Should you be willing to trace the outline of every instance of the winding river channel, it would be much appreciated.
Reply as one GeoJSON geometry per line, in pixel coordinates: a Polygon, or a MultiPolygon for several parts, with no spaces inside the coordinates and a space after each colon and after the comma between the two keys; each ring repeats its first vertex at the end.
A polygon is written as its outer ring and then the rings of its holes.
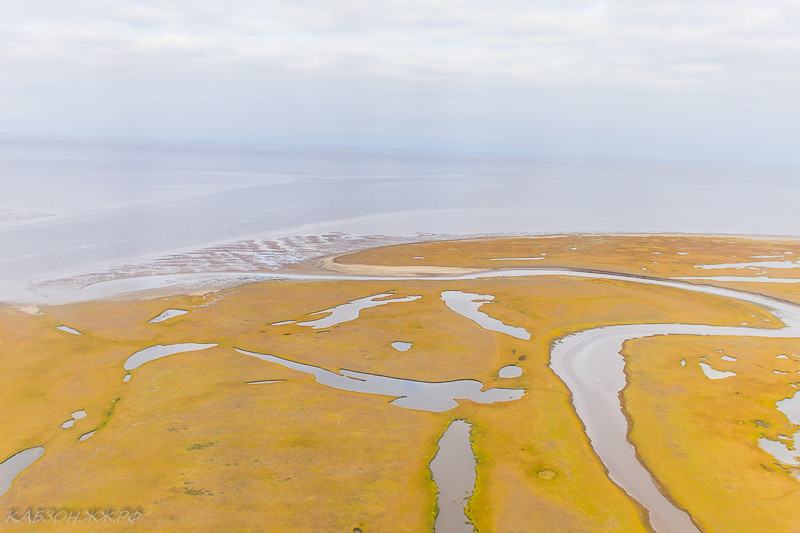
{"type": "MultiPolygon", "coordinates": [[[[658,532],[695,532],[699,530],[685,511],[677,507],[659,491],[651,475],[639,461],[634,447],[627,438],[628,424],[618,395],[626,385],[625,362],[621,352],[624,343],[628,340],[659,335],[702,335],[768,337],[800,337],[800,308],[793,304],[735,290],[706,286],[688,286],[682,283],[632,278],[634,282],[649,283],[743,300],[764,307],[784,322],[785,328],[770,329],[682,324],[643,324],[619,325],[590,329],[567,336],[556,343],[551,352],[551,368],[568,387],[572,394],[574,407],[585,427],[593,448],[608,470],[609,478],[647,509],[652,527],[658,532]]],[[[624,277],[613,275],[612,280],[624,277]]]]}

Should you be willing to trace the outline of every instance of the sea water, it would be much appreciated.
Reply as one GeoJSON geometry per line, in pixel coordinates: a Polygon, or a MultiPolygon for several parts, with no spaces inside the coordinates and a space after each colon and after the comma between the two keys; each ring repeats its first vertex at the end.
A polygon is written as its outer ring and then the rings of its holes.
{"type": "Polygon", "coordinates": [[[459,236],[577,232],[681,232],[785,235],[795,233],[794,215],[800,207],[800,172],[628,161],[548,159],[536,157],[302,149],[223,145],[218,146],[157,143],[0,140],[0,301],[46,301],[95,282],[142,276],[212,272],[262,272],[317,256],[383,244],[459,236]]]}

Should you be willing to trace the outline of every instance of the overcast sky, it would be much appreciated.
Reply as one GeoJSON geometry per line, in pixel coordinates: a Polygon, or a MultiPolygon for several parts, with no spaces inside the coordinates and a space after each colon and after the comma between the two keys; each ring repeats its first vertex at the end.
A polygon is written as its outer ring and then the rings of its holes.
{"type": "Polygon", "coordinates": [[[126,1],[90,0],[28,0],[0,4],[0,134],[246,142],[264,144],[410,149],[749,162],[800,166],[800,3],[795,0],[494,0],[490,1],[404,0],[191,0],[126,1]]]}

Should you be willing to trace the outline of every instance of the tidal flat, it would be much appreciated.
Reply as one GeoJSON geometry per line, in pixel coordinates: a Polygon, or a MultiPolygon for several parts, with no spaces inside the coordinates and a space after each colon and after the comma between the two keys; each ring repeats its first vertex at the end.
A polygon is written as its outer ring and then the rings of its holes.
{"type": "MultiPolygon", "coordinates": [[[[26,450],[44,448],[40,457],[14,476],[9,489],[0,499],[0,511],[35,509],[137,509],[143,516],[132,526],[154,531],[435,531],[438,489],[430,469],[443,435],[454,421],[463,420],[476,462],[464,516],[475,531],[792,531],[800,518],[794,495],[800,487],[800,470],[792,461],[797,420],[783,411],[800,386],[800,342],[795,320],[800,314],[800,270],[784,266],[800,257],[800,239],[673,235],[555,235],[416,243],[374,248],[283,269],[268,280],[196,294],[133,294],[121,299],[54,305],[0,307],[0,396],[2,400],[0,462],[26,450]],[[632,457],[664,502],[686,519],[658,521],[656,508],[618,478],[619,458],[602,450],[579,403],[582,390],[604,389],[611,373],[621,388],[601,416],[618,417],[623,423],[617,434],[633,451],[632,457]],[[482,403],[455,396],[445,409],[405,408],[400,391],[345,390],[323,384],[301,364],[342,379],[377,376],[379,383],[479,382],[481,391],[514,391],[501,401],[482,403]],[[636,334],[569,363],[582,382],[566,379],[554,357],[577,334],[635,327],[636,334]],[[158,346],[194,347],[128,364],[132,357],[158,346]],[[447,302],[462,294],[475,309],[461,313],[447,302]],[[329,318],[356,302],[367,302],[342,320],[329,318]],[[708,379],[702,365],[731,374],[727,379],[708,379]],[[787,453],[772,456],[763,439],[783,445],[787,453]],[[792,281],[752,283],[749,278],[773,277],[792,281]],[[154,323],[169,310],[187,311],[154,323]]],[[[79,524],[51,523],[38,526],[52,531],[81,529],[79,524]]]]}

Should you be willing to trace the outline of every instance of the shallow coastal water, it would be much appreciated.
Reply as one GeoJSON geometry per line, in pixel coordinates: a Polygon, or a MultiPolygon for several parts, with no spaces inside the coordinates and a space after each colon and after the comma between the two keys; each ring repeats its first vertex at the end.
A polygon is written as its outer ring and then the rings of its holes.
{"type": "Polygon", "coordinates": [[[187,145],[163,143],[16,141],[0,141],[0,183],[6,183],[0,205],[0,230],[0,301],[42,301],[89,284],[131,277],[229,271],[263,272],[310,258],[384,244],[458,236],[576,232],[678,232],[783,235],[795,233],[794,215],[800,195],[800,172],[625,161],[552,159],[504,156],[286,149],[264,147],[187,145]]]}

